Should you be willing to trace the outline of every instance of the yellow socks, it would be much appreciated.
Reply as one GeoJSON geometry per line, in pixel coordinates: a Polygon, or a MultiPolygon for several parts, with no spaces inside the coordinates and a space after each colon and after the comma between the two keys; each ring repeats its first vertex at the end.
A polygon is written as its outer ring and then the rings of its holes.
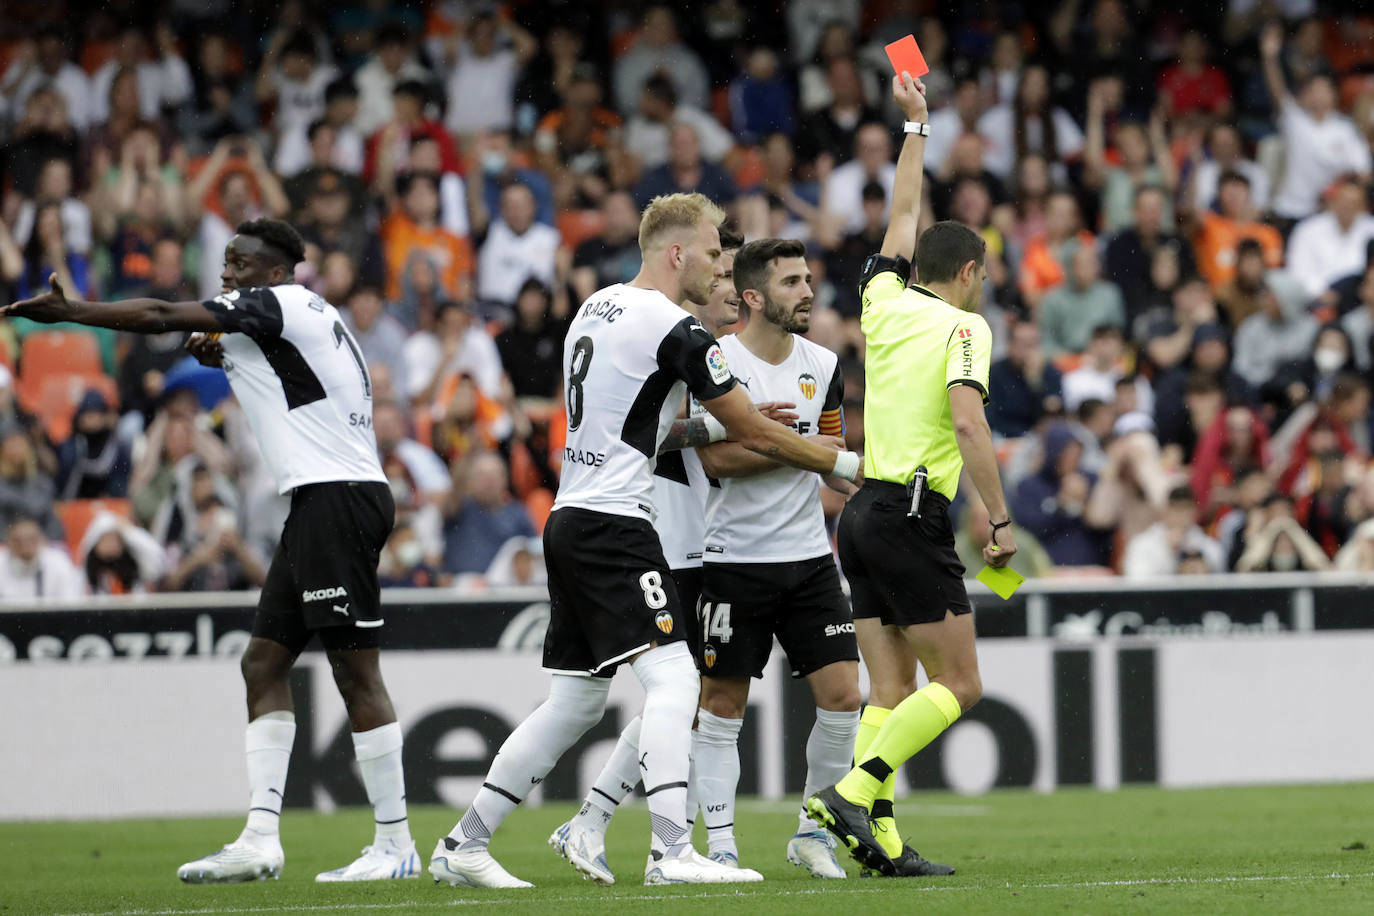
{"type": "MultiPolygon", "coordinates": [[[[895,824],[894,806],[895,792],[895,774],[890,774],[879,789],[871,813],[871,818],[874,835],[891,858],[900,855],[902,848],[902,841],[895,824]]],[[[866,752],[893,710],[870,705],[864,707],[855,741],[854,760],[862,760],[866,752]]]]}
{"type": "MultiPolygon", "coordinates": [[[[842,797],[875,813],[875,803],[885,783],[890,781],[895,770],[932,741],[959,718],[962,710],[952,692],[937,682],[933,682],[907,698],[889,713],[861,758],[856,754],[856,766],[837,784],[837,790],[842,797]]],[[[861,719],[860,736],[864,734],[864,719],[861,719]]]]}

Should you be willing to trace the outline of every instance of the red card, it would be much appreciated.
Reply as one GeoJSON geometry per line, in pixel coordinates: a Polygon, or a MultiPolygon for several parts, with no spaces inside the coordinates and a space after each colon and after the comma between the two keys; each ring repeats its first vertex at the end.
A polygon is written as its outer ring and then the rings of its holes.
{"type": "Polygon", "coordinates": [[[896,74],[900,76],[903,71],[908,72],[914,78],[918,78],[929,72],[929,68],[912,34],[884,46],[887,54],[896,74]]]}

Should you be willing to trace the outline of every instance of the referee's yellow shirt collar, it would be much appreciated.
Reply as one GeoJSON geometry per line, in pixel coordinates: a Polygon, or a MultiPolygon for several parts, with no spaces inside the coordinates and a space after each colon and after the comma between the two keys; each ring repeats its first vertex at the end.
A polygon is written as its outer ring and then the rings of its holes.
{"type": "Polygon", "coordinates": [[[947,300],[920,284],[918,283],[914,283],[910,286],[913,289],[947,304],[951,304],[947,300]]]}

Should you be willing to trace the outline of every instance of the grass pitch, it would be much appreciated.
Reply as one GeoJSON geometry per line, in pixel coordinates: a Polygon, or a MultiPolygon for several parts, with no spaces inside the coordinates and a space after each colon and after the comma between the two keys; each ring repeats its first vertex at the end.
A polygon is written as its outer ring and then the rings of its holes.
{"type": "MultiPolygon", "coordinates": [[[[1174,791],[1138,787],[1114,793],[1065,791],[1049,796],[1004,791],[977,798],[923,794],[899,804],[899,824],[928,858],[958,865],[958,875],[942,879],[824,881],[813,879],[785,862],[785,844],[797,824],[793,804],[742,802],[737,818],[742,861],[766,874],[763,884],[720,887],[646,888],[640,884],[647,845],[647,813],[642,803],[623,810],[611,830],[607,853],[620,882],[607,889],[586,882],[544,844],[551,831],[574,810],[563,804],[515,812],[498,835],[493,851],[511,872],[537,884],[532,891],[482,891],[436,886],[428,879],[353,885],[315,885],[314,874],[349,862],[372,835],[369,812],[355,808],[327,816],[288,811],[282,821],[287,863],[281,880],[234,886],[183,886],[174,875],[179,863],[212,850],[237,835],[241,819],[0,824],[0,914],[118,914],[156,916],[268,913],[438,913],[467,906],[519,914],[539,908],[549,915],[625,913],[884,914],[922,909],[968,913],[1370,913],[1374,908],[1374,785],[1333,786],[1174,791]]],[[[429,806],[410,811],[422,860],[456,820],[457,811],[429,806]]]]}

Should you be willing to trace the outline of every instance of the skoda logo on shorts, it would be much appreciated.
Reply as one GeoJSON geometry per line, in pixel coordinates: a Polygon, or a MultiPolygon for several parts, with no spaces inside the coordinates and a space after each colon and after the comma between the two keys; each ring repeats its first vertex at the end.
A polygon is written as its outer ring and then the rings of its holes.
{"type": "Polygon", "coordinates": [[[716,662],[717,656],[717,650],[712,646],[708,644],[704,648],[702,655],[703,661],[707,668],[712,668],[716,662]]]}
{"type": "Polygon", "coordinates": [[[674,623],[672,614],[667,610],[660,610],[655,617],[655,625],[665,634],[669,634],[673,631],[674,623]]]}

